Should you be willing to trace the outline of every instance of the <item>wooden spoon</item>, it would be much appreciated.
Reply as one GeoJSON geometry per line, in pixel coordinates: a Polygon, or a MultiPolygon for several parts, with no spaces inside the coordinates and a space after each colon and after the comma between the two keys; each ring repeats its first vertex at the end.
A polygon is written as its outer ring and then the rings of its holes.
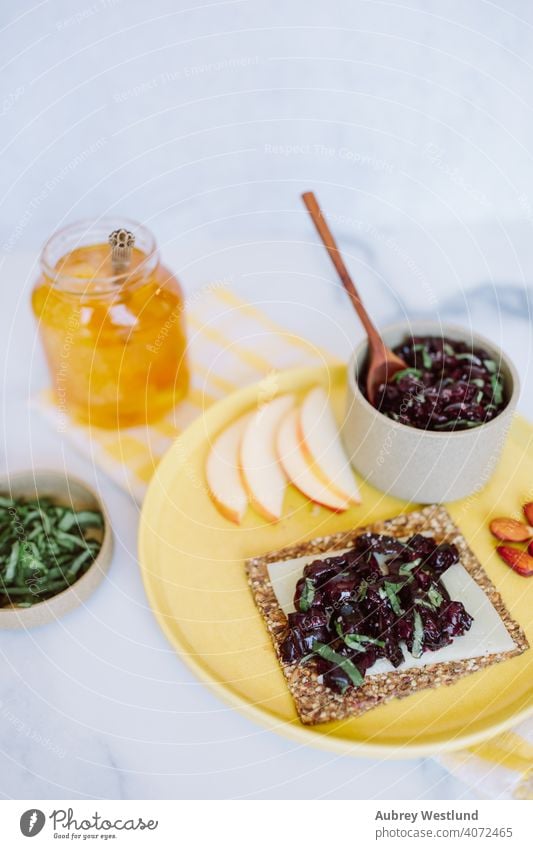
{"type": "Polygon", "coordinates": [[[335,268],[366,331],[369,345],[368,367],[366,381],[367,396],[371,404],[375,405],[377,391],[380,385],[391,381],[397,372],[408,367],[406,363],[386,346],[383,340],[368,314],[364,306],[346,267],[336,243],[313,192],[306,192],[301,196],[311,216],[313,222],[327,250],[335,268]]]}

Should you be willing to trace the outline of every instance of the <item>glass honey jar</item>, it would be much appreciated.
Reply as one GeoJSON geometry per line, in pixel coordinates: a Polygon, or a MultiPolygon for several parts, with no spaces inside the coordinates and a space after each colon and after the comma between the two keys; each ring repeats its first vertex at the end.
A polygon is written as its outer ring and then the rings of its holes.
{"type": "Polygon", "coordinates": [[[186,394],[188,387],[183,295],[178,280],[160,263],[154,236],[142,225],[122,220],[100,219],[95,222],[78,222],[54,234],[43,248],[40,261],[41,274],[33,289],[32,302],[52,379],[52,387],[59,410],[80,422],[115,429],[153,422],[165,414],[186,394]]]}

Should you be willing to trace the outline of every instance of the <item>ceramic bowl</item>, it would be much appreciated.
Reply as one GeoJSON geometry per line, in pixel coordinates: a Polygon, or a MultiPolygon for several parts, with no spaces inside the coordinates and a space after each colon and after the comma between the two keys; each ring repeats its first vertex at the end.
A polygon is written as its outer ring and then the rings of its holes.
{"type": "Polygon", "coordinates": [[[113,545],[111,529],[108,516],[104,506],[94,491],[86,484],[77,478],[51,470],[29,470],[12,474],[8,477],[0,478],[0,494],[16,498],[33,499],[37,497],[47,497],[57,504],[72,506],[75,510],[87,509],[100,511],[104,519],[101,548],[96,558],[80,579],[66,589],[49,599],[35,604],[28,608],[0,608],[0,629],[30,628],[41,625],[56,619],[86,601],[102,580],[110,565],[113,545]]]}
{"type": "Polygon", "coordinates": [[[468,496],[482,488],[492,476],[501,454],[519,395],[519,379],[515,367],[506,355],[489,340],[462,327],[427,321],[416,321],[388,326],[381,333],[387,345],[392,348],[409,335],[427,335],[444,336],[486,349],[498,364],[504,380],[507,405],[501,413],[491,421],[476,428],[453,432],[439,432],[419,429],[395,422],[375,409],[364,396],[359,387],[358,380],[366,363],[367,351],[366,339],[356,348],[348,366],[347,408],[342,430],[343,441],[354,468],[372,485],[386,493],[414,503],[438,503],[458,500],[468,496]]]}

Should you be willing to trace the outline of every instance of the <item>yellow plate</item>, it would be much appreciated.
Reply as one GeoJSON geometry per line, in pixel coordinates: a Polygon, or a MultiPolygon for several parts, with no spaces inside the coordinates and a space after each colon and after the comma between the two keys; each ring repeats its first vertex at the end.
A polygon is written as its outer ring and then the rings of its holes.
{"type": "MultiPolygon", "coordinates": [[[[148,598],[164,632],[181,657],[216,693],[249,717],[302,743],[355,754],[410,757],[463,747],[481,741],[533,713],[533,651],[463,679],[453,686],[423,692],[372,710],[363,717],[309,728],[300,724],[266,630],[247,585],[243,566],[245,558],[303,540],[391,517],[414,507],[362,484],[363,504],[339,515],[311,504],[292,487],[287,490],[283,520],[270,526],[249,509],[242,526],[236,527],[219,515],[205,490],[204,465],[212,437],[272,389],[272,380],[267,384],[248,387],[217,403],[181,435],[160,464],[151,483],[142,511],[139,542],[141,567],[148,598]]],[[[516,575],[498,560],[486,521],[497,515],[516,515],[522,501],[533,498],[526,452],[533,441],[532,430],[524,420],[516,419],[497,474],[481,494],[450,506],[450,512],[501,592],[510,612],[523,626],[533,644],[533,581],[516,575]]],[[[345,390],[345,368],[338,367],[331,370],[311,368],[284,372],[276,376],[277,392],[301,392],[320,382],[329,390],[339,419],[342,415],[345,390]]]]}

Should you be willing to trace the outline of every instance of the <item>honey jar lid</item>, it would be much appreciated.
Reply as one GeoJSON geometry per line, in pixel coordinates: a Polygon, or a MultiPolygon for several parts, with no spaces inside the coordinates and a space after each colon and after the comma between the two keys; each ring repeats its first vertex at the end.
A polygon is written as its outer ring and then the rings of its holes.
{"type": "Polygon", "coordinates": [[[135,242],[135,237],[133,233],[124,228],[112,231],[108,238],[109,243],[112,249],[112,263],[113,273],[117,275],[126,273],[130,265],[131,261],[132,249],[135,242]]]}

